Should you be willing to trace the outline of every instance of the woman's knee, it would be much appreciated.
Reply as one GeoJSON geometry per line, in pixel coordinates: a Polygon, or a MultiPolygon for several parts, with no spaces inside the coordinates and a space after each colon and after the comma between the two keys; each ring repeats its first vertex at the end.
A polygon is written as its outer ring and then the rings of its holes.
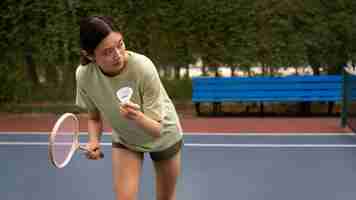
{"type": "Polygon", "coordinates": [[[124,193],[117,193],[116,196],[116,200],[137,200],[137,195],[130,194],[124,193]]]}

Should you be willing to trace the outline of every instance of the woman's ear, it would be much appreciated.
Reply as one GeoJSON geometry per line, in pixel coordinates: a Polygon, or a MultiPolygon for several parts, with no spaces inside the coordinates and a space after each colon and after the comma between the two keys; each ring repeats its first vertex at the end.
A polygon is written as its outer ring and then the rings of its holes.
{"type": "Polygon", "coordinates": [[[90,56],[87,52],[88,51],[82,50],[81,49],[80,53],[89,60],[92,61],[94,61],[94,58],[90,56]]]}

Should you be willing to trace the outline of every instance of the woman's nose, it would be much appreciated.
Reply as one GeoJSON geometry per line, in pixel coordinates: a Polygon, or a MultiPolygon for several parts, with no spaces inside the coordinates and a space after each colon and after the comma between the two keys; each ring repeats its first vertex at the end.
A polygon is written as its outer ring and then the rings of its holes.
{"type": "Polygon", "coordinates": [[[114,58],[117,59],[121,59],[121,57],[120,50],[117,48],[115,48],[114,54],[114,58]]]}

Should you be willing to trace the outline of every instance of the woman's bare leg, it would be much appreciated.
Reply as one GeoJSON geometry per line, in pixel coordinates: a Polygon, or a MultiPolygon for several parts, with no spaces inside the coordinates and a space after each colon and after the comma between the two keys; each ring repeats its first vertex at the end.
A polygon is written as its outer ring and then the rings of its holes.
{"type": "Polygon", "coordinates": [[[181,154],[179,151],[175,156],[168,160],[159,161],[155,161],[154,164],[155,169],[156,173],[156,190],[157,200],[176,200],[176,188],[179,175],[180,177],[181,163],[181,154]]]}
{"type": "Polygon", "coordinates": [[[131,151],[127,149],[121,148],[112,148],[112,160],[113,182],[113,189],[115,193],[116,200],[136,200],[138,195],[140,178],[143,160],[143,154],[141,153],[131,151]]]}

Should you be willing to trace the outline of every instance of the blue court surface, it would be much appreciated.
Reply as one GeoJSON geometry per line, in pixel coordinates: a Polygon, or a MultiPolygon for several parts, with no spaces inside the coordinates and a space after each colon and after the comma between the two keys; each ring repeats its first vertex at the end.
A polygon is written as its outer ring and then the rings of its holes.
{"type": "MultiPolygon", "coordinates": [[[[287,136],[273,135],[184,135],[185,144],[182,153],[182,175],[179,181],[177,199],[186,200],[223,200],[227,199],[254,200],[354,200],[356,196],[356,137],[352,135],[291,135],[287,136]]],[[[90,161],[80,154],[75,155],[71,163],[66,168],[59,170],[52,167],[48,160],[47,134],[23,134],[1,133],[0,138],[0,157],[2,161],[0,167],[0,200],[7,200],[106,200],[113,199],[111,169],[111,147],[109,134],[103,137],[103,149],[106,156],[102,161],[90,161]]],[[[147,156],[144,163],[139,199],[144,200],[154,199],[154,176],[151,162],[147,156]]]]}

